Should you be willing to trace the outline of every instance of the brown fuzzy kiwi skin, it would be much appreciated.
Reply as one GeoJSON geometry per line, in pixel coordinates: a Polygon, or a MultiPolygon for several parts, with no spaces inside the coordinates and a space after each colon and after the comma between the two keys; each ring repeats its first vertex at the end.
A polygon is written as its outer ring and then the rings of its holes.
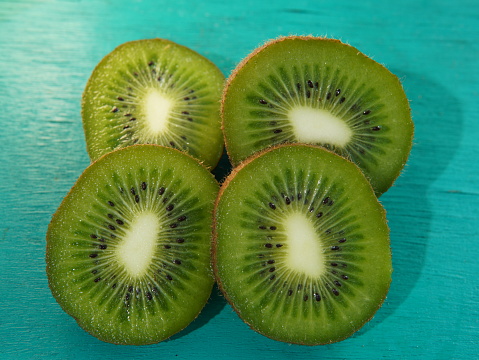
{"type": "MultiPolygon", "coordinates": [[[[291,35],[287,36],[281,36],[277,38],[266,41],[261,45],[255,49],[241,61],[238,64],[228,77],[225,82],[221,99],[220,109],[221,119],[221,125],[224,141],[225,150],[229,155],[229,146],[226,135],[225,126],[224,108],[227,94],[230,86],[242,68],[253,58],[259,53],[271,45],[287,40],[302,40],[306,41],[311,40],[322,40],[342,44],[346,46],[352,47],[352,46],[337,39],[329,38],[324,36],[302,35],[291,35]]],[[[396,175],[391,181],[385,189],[373,189],[377,197],[379,197],[391,187],[404,169],[413,145],[414,135],[414,123],[411,118],[411,136],[409,140],[409,147],[406,155],[402,162],[402,166],[398,171],[396,175]]],[[[391,73],[396,80],[402,88],[401,80],[396,75],[391,73]]],[[[231,157],[230,160],[233,166],[239,165],[232,162],[231,157]]],[[[411,113],[411,109],[408,102],[408,109],[411,113]]],[[[382,64],[375,62],[379,65],[385,68],[382,64]]]]}
{"type": "MultiPolygon", "coordinates": [[[[104,342],[119,345],[132,345],[136,346],[157,344],[157,343],[165,341],[182,331],[189,326],[189,324],[167,338],[158,341],[144,342],[136,344],[137,343],[127,343],[119,341],[114,341],[110,338],[106,338],[102,337],[101,333],[97,333],[84,328],[78,318],[77,318],[70,313],[68,309],[64,308],[61,304],[59,304],[63,311],[64,311],[73,318],[82,329],[89,334],[104,342]]],[[[46,238],[46,250],[45,257],[46,265],[45,270],[48,278],[49,269],[51,265],[49,249],[51,245],[50,234],[49,228],[62,210],[63,201],[53,215],[48,227],[46,238]]],[[[184,155],[195,161],[197,163],[211,174],[212,179],[216,180],[207,167],[197,159],[188,154],[177,149],[156,144],[135,144],[128,147],[144,147],[146,146],[151,147],[166,148],[171,151],[175,151],[184,155]]],[[[83,174],[89,173],[93,166],[104,157],[109,155],[110,153],[107,153],[90,163],[81,175],[83,178],[83,174]]],[[[65,199],[69,197],[70,195],[78,185],[78,178],[64,198],[65,199]]],[[[57,292],[48,280],[48,286],[56,301],[57,292]]],[[[200,309],[200,311],[192,317],[190,324],[197,318],[203,309],[200,309]]],[[[209,271],[214,281],[214,276],[212,266],[210,265],[209,271]]],[[[121,148],[112,151],[111,153],[120,151],[126,148],[121,148]]],[[[210,291],[212,290],[214,283],[212,283],[210,291]]]]}
{"type": "MultiPolygon", "coordinates": [[[[221,279],[219,275],[219,270],[217,264],[217,256],[216,252],[217,246],[217,241],[216,220],[218,204],[224,192],[229,184],[240,170],[260,156],[266,153],[282,147],[293,147],[298,146],[316,148],[320,148],[323,150],[333,154],[339,156],[331,151],[323,148],[317,145],[296,143],[289,144],[282,144],[271,146],[265,149],[261,150],[247,158],[235,167],[232,170],[222,183],[215,202],[213,218],[213,231],[211,253],[211,257],[213,272],[216,282],[222,294],[239,317],[254,331],[264,336],[273,340],[282,342],[308,346],[326,345],[342,341],[348,338],[358,331],[368,322],[373,318],[375,313],[382,307],[390,288],[391,280],[388,285],[383,298],[378,303],[377,307],[370,318],[365,319],[363,323],[355,330],[340,338],[332,339],[328,342],[321,343],[289,342],[281,339],[277,339],[270,335],[262,332],[253,327],[249,322],[245,321],[241,315],[241,311],[237,308],[223,287],[221,279]]],[[[382,205],[382,217],[386,222],[386,211],[382,205]]],[[[349,162],[356,167],[358,172],[362,173],[359,167],[351,161],[346,159],[349,162]]],[[[374,191],[368,180],[369,187],[373,193],[374,191]]]]}

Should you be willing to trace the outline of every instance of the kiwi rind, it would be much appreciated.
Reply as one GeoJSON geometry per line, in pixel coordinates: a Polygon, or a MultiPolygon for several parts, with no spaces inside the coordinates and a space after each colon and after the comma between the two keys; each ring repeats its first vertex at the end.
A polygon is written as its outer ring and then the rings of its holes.
{"type": "MultiPolygon", "coordinates": [[[[374,205],[371,213],[363,215],[369,221],[377,221],[377,227],[374,231],[377,238],[372,240],[383,249],[377,254],[371,254],[366,267],[375,267],[371,263],[378,262],[377,268],[371,272],[371,285],[365,291],[366,297],[371,296],[375,298],[365,309],[357,308],[364,313],[361,319],[351,323],[351,328],[347,326],[335,333],[326,335],[316,331],[310,331],[306,322],[302,325],[299,319],[294,326],[289,324],[286,319],[278,319],[276,324],[270,321],[274,316],[250,299],[245,300],[241,293],[247,291],[247,285],[238,284],[238,280],[231,281],[231,277],[242,276],[238,266],[234,260],[227,264],[225,260],[221,259],[220,247],[227,243],[231,246],[241,246],[241,233],[237,225],[242,219],[230,201],[234,194],[229,194],[230,198],[223,206],[222,202],[231,184],[235,182],[240,174],[243,178],[239,181],[246,185],[250,181],[258,181],[263,175],[257,170],[243,171],[259,160],[262,161],[262,170],[268,171],[267,164],[271,162],[274,153],[282,152],[281,158],[285,160],[288,151],[304,148],[310,148],[327,155],[317,157],[320,168],[339,164],[333,159],[339,156],[323,148],[314,145],[298,144],[285,144],[263,150],[251,156],[234,169],[221,186],[215,205],[212,255],[213,267],[216,280],[220,289],[229,303],[241,319],[255,331],[273,340],[304,345],[322,345],[341,341],[349,337],[369,321],[384,302],[390,286],[392,269],[389,239],[389,230],[386,219],[386,212],[377,199],[371,186],[358,167],[354,164],[345,159],[341,158],[342,162],[348,163],[344,177],[348,178],[352,174],[358,181],[354,189],[349,189],[352,198],[358,197],[374,205]],[[234,219],[235,224],[230,224],[222,215],[225,211],[232,212],[229,216],[234,219]],[[327,161],[328,157],[332,160],[330,164],[319,164],[320,161],[327,161]],[[236,266],[236,270],[226,273],[236,266]],[[256,180],[244,180],[249,177],[256,180]],[[226,226],[230,228],[225,231],[226,226]]],[[[246,198],[240,196],[236,201],[239,208],[246,198]]],[[[240,254],[242,250],[238,249],[236,253],[240,254]]]]}
{"type": "MultiPolygon", "coordinates": [[[[214,202],[219,186],[211,173],[194,158],[178,150],[157,145],[133,145],[102,156],[85,169],[68,193],[53,216],[48,228],[46,239],[46,272],[52,294],[64,311],[74,318],[85,331],[105,342],[128,345],[141,345],[157,343],[170,337],[183,329],[197,317],[209,298],[214,282],[210,260],[211,246],[211,221],[207,220],[207,226],[203,224],[192,236],[191,243],[186,236],[183,244],[171,244],[179,252],[183,251],[180,246],[187,245],[185,253],[193,249],[181,266],[189,266],[184,276],[172,280],[168,296],[176,299],[168,303],[168,310],[154,309],[155,316],[146,316],[148,305],[139,312],[144,311],[142,318],[136,318],[133,309],[120,310],[130,315],[119,322],[115,320],[115,311],[107,310],[103,307],[97,309],[97,302],[103,302],[101,294],[93,295],[82,292],[75,272],[80,270],[77,262],[73,261],[77,255],[76,251],[86,251],[81,247],[90,241],[88,234],[78,230],[80,221],[88,222],[89,208],[98,207],[104,199],[96,199],[96,195],[111,191],[111,185],[107,185],[115,173],[140,170],[145,173],[166,170],[165,179],[184,178],[184,174],[188,174],[187,183],[195,185],[188,192],[201,198],[194,211],[201,213],[206,219],[211,218],[214,202]],[[172,294],[171,287],[179,288],[172,294]],[[191,270],[191,265],[196,269],[191,270]]],[[[115,280],[101,279],[106,283],[101,291],[108,291],[108,287],[115,280]]],[[[118,308],[122,308],[121,299],[118,308]]],[[[185,209],[186,213],[192,209],[185,209]]]]}
{"type": "MultiPolygon", "coordinates": [[[[244,136],[261,122],[250,121],[252,111],[261,111],[257,101],[261,99],[261,92],[258,88],[262,81],[275,72],[279,66],[288,67],[294,58],[300,69],[303,63],[314,63],[316,53],[321,57],[320,61],[330,64],[343,63],[349,68],[345,73],[354,72],[358,75],[360,81],[367,81],[367,85],[374,84],[385,94],[379,94],[380,99],[391,98],[395,101],[388,101],[387,113],[389,117],[385,124],[360,125],[365,128],[363,137],[375,137],[378,143],[387,143],[387,147],[383,145],[375,153],[364,147],[352,153],[338,146],[319,142],[311,143],[324,146],[356,163],[362,170],[370,181],[378,197],[390,188],[406,164],[411,149],[414,129],[408,100],[398,77],[390,72],[387,68],[368,57],[352,46],[335,39],[311,36],[285,36],[268,41],[256,49],[240,62],[228,78],[224,87],[221,104],[222,126],[226,149],[231,162],[235,166],[255,152],[280,143],[302,142],[293,138],[268,135],[271,139],[251,146],[253,140],[244,136]],[[255,98],[255,106],[248,103],[247,97],[255,98]]],[[[368,143],[367,147],[378,147],[368,143]]],[[[263,104],[264,109],[271,105],[263,104]]],[[[350,104],[351,108],[358,104],[350,104]]],[[[308,85],[300,84],[303,88],[308,85]]],[[[384,108],[377,112],[384,112],[384,108]]],[[[360,111],[369,111],[365,108],[360,111]]],[[[260,136],[265,137],[264,132],[260,136]]],[[[267,122],[265,117],[263,123],[267,122]]]]}
{"type": "Polygon", "coordinates": [[[219,110],[219,103],[225,78],[222,72],[214,63],[194,50],[167,39],[153,38],[126,42],[118,46],[108,54],[96,65],[87,82],[82,96],[81,113],[88,155],[92,161],[109,152],[132,144],[151,143],[176,148],[189,154],[197,159],[210,169],[214,168],[222,154],[224,148],[219,110]],[[145,104],[147,91],[157,91],[170,100],[168,123],[162,130],[154,133],[147,131],[146,109],[137,103],[145,104]],[[178,83],[171,82],[174,77],[178,83]]]}

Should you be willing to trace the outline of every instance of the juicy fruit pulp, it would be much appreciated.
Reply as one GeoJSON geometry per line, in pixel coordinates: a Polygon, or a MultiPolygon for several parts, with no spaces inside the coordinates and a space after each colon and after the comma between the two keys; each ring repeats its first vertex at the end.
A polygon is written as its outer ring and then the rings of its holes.
{"type": "Polygon", "coordinates": [[[280,146],[249,159],[233,171],[221,188],[215,210],[215,223],[213,251],[216,277],[221,289],[241,318],[255,330],[271,338],[287,342],[312,345],[335,342],[348,337],[370,319],[385,299],[391,279],[392,268],[388,229],[384,211],[366,178],[354,164],[325,149],[316,146],[295,144],[280,146]]]}
{"type": "Polygon", "coordinates": [[[364,55],[354,48],[336,40],[311,37],[296,37],[292,36],[271,41],[258,49],[240,63],[228,80],[223,93],[222,109],[223,125],[226,147],[232,163],[236,165],[254,153],[275,144],[300,142],[321,145],[356,163],[368,177],[377,195],[381,194],[389,188],[405,164],[411,147],[413,127],[407,98],[398,79],[384,67],[364,55]]]}
{"type": "Polygon", "coordinates": [[[82,105],[82,114],[88,152],[92,160],[110,151],[130,145],[147,143],[158,144],[179,149],[188,153],[203,162],[208,167],[214,167],[222,154],[223,142],[220,125],[219,102],[224,81],[224,76],[216,66],[204,57],[185,47],[164,39],[149,39],[129,42],[121,45],[103,59],[94,70],[84,91],[82,105]]]}
{"type": "Polygon", "coordinates": [[[47,236],[47,273],[52,293],[64,310],[76,319],[84,329],[104,341],[121,344],[145,344],[158,342],[169,337],[189,324],[204,306],[210,294],[214,281],[210,265],[212,212],[219,185],[210,173],[194,159],[174,149],[153,145],[134,145],[105,155],[88,167],[59,207],[49,226],[47,236]]]}

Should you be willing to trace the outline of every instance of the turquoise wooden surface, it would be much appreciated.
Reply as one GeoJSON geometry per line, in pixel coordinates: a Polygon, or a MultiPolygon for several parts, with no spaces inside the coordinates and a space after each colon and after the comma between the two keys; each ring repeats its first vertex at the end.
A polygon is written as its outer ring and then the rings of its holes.
{"type": "Polygon", "coordinates": [[[479,240],[478,222],[479,194],[479,87],[479,6],[476,0],[383,2],[379,1],[244,1],[118,1],[2,0],[0,4],[0,199],[0,310],[0,359],[116,359],[120,358],[181,359],[470,359],[479,358],[479,240]],[[87,79],[96,63],[116,46],[126,41],[143,38],[164,37],[190,47],[212,59],[227,76],[241,58],[266,39],[289,34],[328,35],[352,44],[400,76],[410,100],[416,127],[415,145],[407,167],[393,188],[381,198],[388,212],[395,270],[391,289],[386,302],[371,322],[348,340],[327,346],[306,347],[275,342],[253,332],[239,319],[216,291],[202,314],[191,326],[168,341],[156,345],[137,347],[106,344],[85,333],[56,303],[49,291],[45,273],[45,233],[52,214],[89,161],[86,153],[80,116],[80,98],[87,79]]]}

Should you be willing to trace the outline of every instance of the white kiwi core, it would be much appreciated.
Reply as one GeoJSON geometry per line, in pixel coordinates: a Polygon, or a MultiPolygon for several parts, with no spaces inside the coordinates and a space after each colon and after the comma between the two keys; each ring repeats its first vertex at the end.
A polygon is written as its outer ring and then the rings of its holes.
{"type": "Polygon", "coordinates": [[[298,272],[311,277],[317,277],[325,272],[325,263],[319,236],[316,232],[312,223],[304,214],[293,212],[285,220],[284,224],[286,237],[288,246],[287,248],[286,265],[293,271],[298,272]]]}
{"type": "Polygon", "coordinates": [[[343,148],[350,140],[353,134],[348,125],[341,119],[331,114],[328,110],[311,108],[306,106],[299,106],[291,109],[287,115],[293,127],[293,131],[298,141],[306,143],[319,143],[335,145],[343,148]]]}
{"type": "Polygon", "coordinates": [[[164,96],[162,92],[156,89],[152,89],[145,95],[145,103],[144,108],[146,123],[151,132],[158,134],[163,132],[167,128],[169,115],[172,107],[173,107],[173,101],[164,96]]]}
{"type": "Polygon", "coordinates": [[[130,275],[136,277],[142,275],[148,268],[154,256],[155,248],[157,239],[160,229],[160,224],[157,215],[151,212],[142,212],[137,215],[131,225],[123,237],[122,241],[117,248],[117,254],[121,263],[123,264],[130,275]]]}

